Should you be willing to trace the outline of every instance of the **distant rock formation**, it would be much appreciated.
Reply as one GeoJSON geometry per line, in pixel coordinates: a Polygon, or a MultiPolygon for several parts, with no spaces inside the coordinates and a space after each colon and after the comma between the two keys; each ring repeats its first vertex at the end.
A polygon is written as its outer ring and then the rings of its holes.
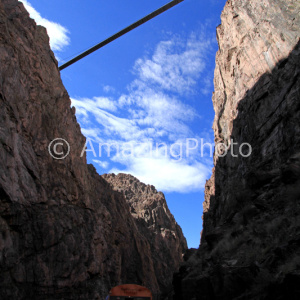
{"type": "Polygon", "coordinates": [[[264,0],[228,0],[221,16],[222,23],[217,29],[219,48],[216,58],[213,101],[215,112],[215,118],[213,126],[216,144],[221,143],[232,150],[218,156],[216,151],[214,157],[215,165],[211,179],[206,183],[203,222],[203,231],[199,250],[193,253],[174,278],[175,299],[239,300],[244,299],[300,299],[300,121],[300,1],[264,0]],[[244,145],[241,149],[243,156],[239,152],[239,148],[244,142],[252,146],[252,154],[248,156],[248,146],[244,145]]]}
{"type": "MultiPolygon", "coordinates": [[[[114,191],[109,183],[98,175],[94,167],[86,164],[86,157],[81,155],[85,140],[78,123],[67,92],[62,84],[56,60],[49,46],[49,40],[45,28],[36,25],[29,16],[22,3],[15,0],[0,0],[0,255],[0,299],[104,299],[110,287],[123,283],[133,283],[145,285],[158,297],[161,293],[163,288],[167,289],[172,280],[171,273],[178,264],[185,246],[185,241],[174,219],[170,215],[164,220],[159,220],[161,227],[167,229],[157,236],[157,241],[152,241],[154,231],[145,226],[142,233],[140,223],[144,222],[131,216],[129,205],[122,194],[114,191]],[[62,138],[69,142],[70,152],[66,159],[57,160],[51,157],[48,151],[48,145],[54,138],[62,138]],[[174,263],[165,260],[169,252],[174,263]],[[154,244],[157,248],[157,256],[152,253],[154,244]],[[173,236],[172,229],[178,236],[173,236]]],[[[156,211],[161,210],[153,204],[152,208],[156,211]]],[[[66,144],[59,151],[66,150],[66,144]]],[[[163,207],[168,211],[164,202],[163,207]]]]}
{"type": "Polygon", "coordinates": [[[187,249],[187,244],[180,227],[176,222],[169,210],[163,193],[157,192],[154,186],[150,185],[146,185],[133,176],[128,174],[105,174],[101,176],[111,184],[114,190],[123,194],[130,207],[130,211],[135,220],[138,229],[142,236],[146,237],[150,245],[156,278],[160,279],[158,282],[160,289],[167,296],[172,290],[172,277],[174,272],[178,271],[179,265],[183,260],[182,257],[187,249]]]}

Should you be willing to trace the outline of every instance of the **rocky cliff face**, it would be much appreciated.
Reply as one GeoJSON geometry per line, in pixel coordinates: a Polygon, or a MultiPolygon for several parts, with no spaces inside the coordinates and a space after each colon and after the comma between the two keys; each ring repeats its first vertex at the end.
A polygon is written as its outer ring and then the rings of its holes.
{"type": "MultiPolygon", "coordinates": [[[[0,0],[0,181],[0,299],[103,299],[111,286],[123,283],[135,283],[145,285],[157,295],[171,282],[168,269],[158,279],[155,264],[159,263],[168,268],[157,256],[155,261],[151,241],[154,232],[145,227],[142,235],[139,226],[139,222],[131,215],[129,206],[122,194],[113,191],[110,185],[98,175],[93,167],[86,164],[85,156],[81,157],[81,152],[86,141],[81,133],[67,92],[62,84],[55,57],[49,47],[49,41],[45,28],[35,25],[21,3],[15,0],[0,0]],[[51,157],[48,151],[48,145],[54,138],[62,138],[69,142],[70,152],[66,159],[57,160],[51,157]]],[[[178,265],[183,247],[168,249],[174,245],[172,233],[166,233],[164,246],[163,251],[173,252],[174,266],[178,265]]],[[[169,219],[167,224],[162,223],[162,228],[177,228],[174,219],[169,219]]],[[[56,148],[58,152],[67,150],[65,146],[56,148]]],[[[184,245],[183,236],[178,236],[178,241],[184,245]]]]}
{"type": "Polygon", "coordinates": [[[163,193],[157,192],[154,186],[143,184],[136,178],[128,174],[105,174],[102,177],[111,184],[114,190],[123,194],[126,200],[129,205],[131,214],[134,218],[138,229],[142,236],[146,236],[150,246],[156,277],[161,279],[159,281],[160,290],[165,292],[165,294],[169,294],[172,289],[172,282],[170,282],[174,272],[178,270],[180,261],[182,263],[182,254],[187,250],[187,244],[180,227],[176,222],[169,210],[163,193]]]}
{"type": "Polygon", "coordinates": [[[173,279],[177,299],[299,299],[300,295],[300,142],[300,5],[299,1],[266,0],[262,1],[229,0],[226,4],[221,17],[222,23],[217,29],[219,48],[216,58],[213,101],[215,112],[215,118],[213,126],[216,144],[220,143],[229,148],[227,154],[222,152],[222,147],[215,153],[214,160],[215,165],[211,179],[206,183],[203,223],[203,232],[199,250],[190,257],[173,279]],[[240,155],[239,148],[244,142],[252,146],[252,154],[248,156],[248,146],[244,145],[240,155]]]}

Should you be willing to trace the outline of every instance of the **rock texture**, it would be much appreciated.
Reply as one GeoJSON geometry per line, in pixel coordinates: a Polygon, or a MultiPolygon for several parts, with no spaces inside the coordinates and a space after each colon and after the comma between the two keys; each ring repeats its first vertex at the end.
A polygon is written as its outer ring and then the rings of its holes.
{"type": "MultiPolygon", "coordinates": [[[[199,250],[193,253],[174,278],[175,299],[300,299],[300,102],[300,1],[261,0],[228,0],[221,16],[222,23],[217,29],[219,48],[216,58],[213,101],[215,112],[214,128],[216,142],[233,148],[221,157],[215,153],[213,175],[206,185],[203,221],[203,231],[199,250]],[[243,143],[249,143],[253,149],[250,157],[243,157],[239,152],[239,146],[243,143]]],[[[247,155],[247,147],[242,147],[242,153],[247,155]]]]}
{"type": "Polygon", "coordinates": [[[169,210],[163,193],[157,192],[154,186],[141,183],[138,179],[128,174],[106,174],[101,176],[111,184],[114,190],[123,194],[126,200],[129,205],[131,214],[134,218],[138,229],[142,236],[146,236],[150,246],[156,277],[160,279],[158,283],[163,294],[168,295],[172,290],[172,283],[170,279],[175,271],[178,271],[179,265],[182,260],[183,253],[187,250],[187,244],[180,227],[176,222],[169,210]]]}
{"type": "MultiPolygon", "coordinates": [[[[113,191],[110,184],[97,174],[94,168],[86,163],[85,156],[81,157],[81,152],[85,143],[67,92],[61,81],[56,59],[50,49],[48,37],[45,29],[39,26],[31,19],[21,3],[15,0],[0,0],[0,176],[0,299],[103,299],[111,286],[123,283],[135,283],[147,286],[156,295],[161,294],[161,288],[170,283],[170,271],[166,269],[161,278],[157,277],[155,264],[159,263],[168,268],[171,262],[160,261],[158,257],[154,260],[152,244],[153,231],[147,229],[141,234],[139,224],[130,212],[129,206],[122,194],[113,191]],[[57,160],[49,156],[48,145],[55,138],[64,138],[70,144],[70,153],[65,159],[57,160]]],[[[166,249],[177,245],[170,233],[170,237],[165,236],[164,251],[173,252],[174,266],[178,265],[183,248],[166,249]]],[[[161,224],[165,228],[177,228],[174,219],[170,219],[171,224],[161,224]]],[[[65,145],[57,151],[66,150],[65,145]]],[[[183,236],[178,237],[184,243],[183,236]]]]}

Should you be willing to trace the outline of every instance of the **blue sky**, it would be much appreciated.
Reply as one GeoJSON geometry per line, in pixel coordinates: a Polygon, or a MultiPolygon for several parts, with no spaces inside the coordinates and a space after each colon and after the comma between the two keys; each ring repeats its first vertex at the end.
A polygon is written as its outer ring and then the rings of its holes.
{"type": "MultiPolygon", "coordinates": [[[[211,98],[213,90],[213,75],[217,46],[215,29],[220,23],[220,15],[226,0],[186,0],[61,72],[62,79],[76,109],[77,119],[87,140],[87,161],[94,164],[99,174],[114,172],[130,173],[145,183],[154,185],[156,189],[165,193],[169,208],[182,228],[190,247],[198,248],[202,227],[202,203],[204,199],[204,183],[210,176],[213,163],[209,143],[213,146],[213,136],[212,125],[214,114],[211,98]]],[[[23,2],[36,22],[47,28],[51,46],[60,64],[65,62],[127,26],[169,2],[161,0],[92,0],[88,1],[24,0],[23,2]]]]}

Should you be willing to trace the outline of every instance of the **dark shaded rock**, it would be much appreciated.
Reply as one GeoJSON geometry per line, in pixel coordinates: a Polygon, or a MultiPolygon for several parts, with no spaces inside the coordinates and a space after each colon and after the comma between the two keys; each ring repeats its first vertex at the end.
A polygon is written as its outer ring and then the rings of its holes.
{"type": "Polygon", "coordinates": [[[300,249],[299,237],[300,231],[300,164],[299,160],[300,146],[300,27],[300,1],[267,0],[263,1],[244,1],[228,0],[222,14],[222,23],[217,30],[219,49],[216,59],[213,102],[216,115],[214,120],[215,142],[221,142],[235,150],[221,157],[215,153],[213,175],[206,185],[201,243],[198,252],[187,261],[176,275],[176,299],[240,299],[296,299],[300,297],[299,291],[300,249]],[[237,155],[239,146],[248,142],[252,148],[251,156],[237,155]]]}
{"type": "MultiPolygon", "coordinates": [[[[97,174],[93,166],[87,165],[85,156],[80,156],[86,140],[80,130],[67,92],[62,84],[56,60],[49,46],[49,41],[45,28],[36,25],[20,2],[13,0],[0,0],[0,299],[103,299],[111,287],[119,284],[134,283],[147,286],[157,298],[161,293],[161,282],[171,282],[169,265],[157,257],[155,263],[165,264],[165,272],[158,278],[155,270],[152,249],[148,237],[152,234],[146,226],[142,235],[130,211],[130,207],[122,194],[113,191],[110,184],[97,174]],[[48,152],[48,145],[54,138],[62,138],[68,141],[71,153],[64,159],[60,160],[53,159],[48,152]]],[[[179,249],[174,249],[177,256],[179,249]]]]}
{"type": "Polygon", "coordinates": [[[113,174],[105,174],[101,176],[111,184],[114,190],[123,194],[130,208],[130,211],[135,220],[139,232],[146,238],[149,243],[155,272],[161,292],[166,296],[172,291],[172,279],[174,271],[178,271],[179,265],[183,260],[183,255],[187,248],[187,244],[180,227],[176,222],[169,210],[163,193],[157,192],[154,186],[146,185],[133,176],[128,174],[121,173],[117,175],[113,174]]]}

